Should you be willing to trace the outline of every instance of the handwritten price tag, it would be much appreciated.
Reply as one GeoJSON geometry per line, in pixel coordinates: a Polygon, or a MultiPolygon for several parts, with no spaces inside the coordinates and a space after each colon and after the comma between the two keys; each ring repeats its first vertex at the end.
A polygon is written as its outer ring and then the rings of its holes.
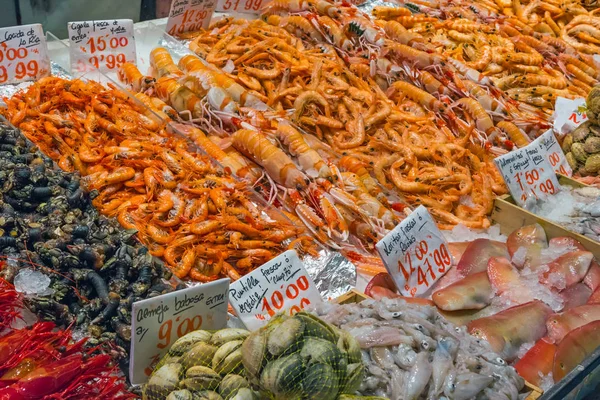
{"type": "Polygon", "coordinates": [[[448,249],[447,243],[425,206],[420,206],[375,245],[388,271],[403,295],[412,297],[426,292],[437,280],[443,276],[452,264],[452,257],[448,249]]]}
{"type": "Polygon", "coordinates": [[[270,1],[267,0],[219,0],[216,9],[217,12],[234,12],[250,14],[260,14],[265,5],[270,1]]]}
{"type": "Polygon", "coordinates": [[[36,80],[48,75],[50,70],[50,62],[47,53],[47,47],[45,38],[41,24],[34,24],[14,27],[0,28],[0,84],[15,84],[20,82],[36,80]]]}
{"type": "Polygon", "coordinates": [[[226,328],[228,300],[229,279],[222,279],[217,281],[192,287],[133,303],[132,316],[132,333],[130,353],[130,379],[133,384],[141,384],[145,382],[152,372],[154,367],[177,339],[192,331],[200,329],[212,330],[226,328]]]}
{"type": "Polygon", "coordinates": [[[556,173],[571,177],[573,172],[566,159],[565,155],[552,130],[550,129],[535,140],[529,145],[526,147],[533,146],[537,146],[553,168],[556,173]]]}
{"type": "Polygon", "coordinates": [[[70,58],[72,71],[81,74],[95,69],[105,72],[113,72],[126,62],[136,63],[136,50],[132,20],[123,19],[119,20],[84,21],[67,23],[70,43],[70,58]]]}
{"type": "Polygon", "coordinates": [[[197,30],[208,28],[213,13],[216,7],[217,0],[173,0],[171,6],[166,29],[168,34],[172,36],[178,36],[188,32],[199,31],[197,30]]]}
{"type": "Polygon", "coordinates": [[[532,196],[536,198],[545,195],[553,195],[559,190],[560,186],[558,182],[553,168],[546,157],[546,152],[541,150],[539,146],[532,143],[527,146],[498,157],[494,160],[500,171],[509,189],[512,196],[519,205],[524,206],[528,198],[532,196]]]}
{"type": "Polygon", "coordinates": [[[266,324],[270,318],[280,311],[285,311],[292,315],[310,305],[322,300],[317,288],[303,266],[295,251],[287,251],[231,284],[229,291],[231,303],[239,317],[249,330],[255,330],[266,324]]]}
{"type": "Polygon", "coordinates": [[[565,134],[570,132],[587,120],[586,113],[582,111],[582,107],[586,105],[586,99],[584,98],[569,99],[558,97],[555,104],[554,120],[553,127],[554,131],[560,134],[565,134]]]}

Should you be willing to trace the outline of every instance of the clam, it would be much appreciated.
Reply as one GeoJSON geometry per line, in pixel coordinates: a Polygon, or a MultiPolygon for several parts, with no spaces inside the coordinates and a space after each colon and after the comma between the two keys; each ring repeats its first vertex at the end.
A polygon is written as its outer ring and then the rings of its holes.
{"type": "Polygon", "coordinates": [[[315,363],[306,368],[302,382],[303,392],[307,399],[312,400],[335,400],[337,395],[339,386],[338,382],[338,378],[332,366],[327,364],[315,363]]]}
{"type": "Polygon", "coordinates": [[[363,364],[359,362],[347,365],[345,377],[341,382],[343,386],[341,390],[342,393],[352,393],[356,392],[359,388],[360,384],[362,383],[364,370],[363,364]]]}
{"type": "Polygon", "coordinates": [[[307,364],[317,363],[330,364],[334,369],[338,368],[341,361],[344,357],[342,353],[336,345],[326,340],[314,337],[307,337],[303,346],[300,352],[300,355],[307,364]]]}
{"type": "Polygon", "coordinates": [[[297,394],[301,388],[301,382],[304,371],[304,363],[301,356],[296,353],[278,359],[268,363],[264,368],[261,374],[260,381],[261,386],[275,395],[287,398],[292,395],[297,394]]]}
{"type": "Polygon", "coordinates": [[[339,330],[339,338],[337,342],[337,346],[342,352],[346,353],[349,363],[356,363],[361,361],[361,350],[359,342],[348,332],[343,330],[339,330]]]}
{"type": "Polygon", "coordinates": [[[210,340],[210,343],[216,346],[220,346],[225,343],[230,341],[239,340],[243,340],[249,336],[250,332],[244,329],[230,328],[226,328],[228,329],[223,329],[218,331],[213,334],[210,340]]]}
{"type": "Polygon", "coordinates": [[[230,400],[257,400],[260,398],[254,391],[249,388],[240,388],[230,397],[226,399],[230,400]]]}
{"type": "Polygon", "coordinates": [[[218,348],[205,342],[197,342],[194,346],[181,356],[181,364],[187,369],[193,366],[210,366],[213,358],[218,349],[218,348]]]}
{"type": "Polygon", "coordinates": [[[202,330],[196,330],[198,331],[193,331],[185,335],[180,338],[172,345],[170,350],[170,354],[176,355],[180,355],[189,350],[192,346],[198,342],[208,342],[211,338],[212,334],[210,332],[202,330]]]}
{"type": "Polygon", "coordinates": [[[168,363],[170,364],[165,364],[156,371],[151,377],[145,388],[144,393],[144,398],[152,398],[157,397],[164,398],[171,392],[178,389],[179,378],[183,371],[182,365],[177,363],[168,363]]]}
{"type": "Polygon", "coordinates": [[[221,376],[211,368],[200,366],[195,366],[188,369],[185,374],[186,378],[180,382],[181,386],[194,391],[213,389],[217,388],[221,380],[221,376]]]}
{"type": "Polygon", "coordinates": [[[169,394],[166,398],[166,400],[193,400],[193,396],[191,392],[189,390],[185,389],[180,389],[182,390],[177,390],[170,393],[169,394]]]}
{"type": "Polygon", "coordinates": [[[242,366],[242,352],[241,348],[243,341],[241,340],[236,340],[227,342],[220,347],[216,352],[212,360],[212,367],[218,374],[227,374],[232,372],[242,366]]]}
{"type": "Polygon", "coordinates": [[[302,320],[305,324],[304,335],[316,337],[335,342],[337,338],[337,334],[333,327],[326,323],[326,322],[311,314],[303,311],[301,311],[294,315],[294,317],[302,320]]]}
{"type": "Polygon", "coordinates": [[[219,385],[218,391],[221,396],[227,399],[231,397],[236,393],[242,388],[249,388],[250,386],[247,380],[243,377],[239,375],[234,374],[230,374],[225,376],[219,385]]]}
{"type": "Polygon", "coordinates": [[[201,390],[203,391],[195,392],[193,395],[193,400],[223,400],[223,397],[221,396],[217,393],[211,390],[201,390]]]}
{"type": "Polygon", "coordinates": [[[255,331],[250,334],[243,343],[241,348],[242,352],[242,363],[247,373],[252,377],[258,377],[266,360],[267,339],[267,335],[266,331],[261,329],[262,330],[255,331]]]}
{"type": "Polygon", "coordinates": [[[270,354],[276,356],[280,355],[285,351],[293,352],[297,347],[303,335],[305,325],[301,318],[288,318],[280,324],[275,327],[268,335],[267,348],[270,354]]]}

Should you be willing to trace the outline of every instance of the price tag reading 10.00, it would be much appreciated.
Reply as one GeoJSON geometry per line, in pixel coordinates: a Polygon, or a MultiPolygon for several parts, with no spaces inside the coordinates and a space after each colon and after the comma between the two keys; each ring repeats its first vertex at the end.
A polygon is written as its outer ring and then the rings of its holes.
{"type": "Polygon", "coordinates": [[[524,206],[529,197],[533,197],[537,199],[543,196],[556,194],[560,187],[554,169],[546,157],[546,153],[537,143],[533,143],[527,146],[498,157],[494,160],[500,171],[514,199],[519,205],[524,206]]]}
{"type": "Polygon", "coordinates": [[[229,279],[223,279],[216,281],[180,290],[133,303],[132,312],[132,333],[130,353],[130,379],[133,384],[141,384],[145,382],[162,356],[168,352],[172,344],[179,338],[192,331],[200,329],[215,330],[226,327],[227,319],[229,279]]]}
{"type": "Polygon", "coordinates": [[[12,27],[0,28],[0,84],[14,84],[25,81],[36,80],[48,75],[50,71],[50,62],[47,53],[46,41],[43,32],[42,25],[37,24],[12,27]]]}
{"type": "Polygon", "coordinates": [[[167,33],[172,36],[178,36],[186,33],[208,28],[213,13],[217,4],[217,0],[173,0],[171,6],[166,29],[167,33]]]}
{"type": "Polygon", "coordinates": [[[431,216],[425,207],[420,206],[375,245],[388,271],[403,295],[412,297],[426,292],[437,280],[443,276],[452,264],[452,257],[449,251],[447,243],[431,216]]]}
{"type": "Polygon", "coordinates": [[[127,62],[136,63],[136,50],[132,20],[123,19],[119,20],[85,21],[67,23],[70,43],[70,52],[71,68],[73,72],[82,73],[95,69],[105,72],[116,72],[121,65],[127,62]]]}
{"type": "Polygon", "coordinates": [[[321,297],[314,283],[303,266],[295,251],[289,250],[268,262],[264,264],[259,268],[232,283],[229,291],[231,304],[242,321],[249,330],[255,330],[266,324],[270,318],[280,311],[285,311],[291,315],[312,304],[321,301],[321,297]]]}

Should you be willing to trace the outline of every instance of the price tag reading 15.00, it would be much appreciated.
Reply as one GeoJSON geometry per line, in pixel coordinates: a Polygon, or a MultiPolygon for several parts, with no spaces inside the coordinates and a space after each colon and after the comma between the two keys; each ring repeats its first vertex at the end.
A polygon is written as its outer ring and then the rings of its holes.
{"type": "Polygon", "coordinates": [[[180,290],[133,303],[132,312],[132,332],[130,354],[130,379],[133,384],[141,384],[145,382],[162,356],[168,352],[172,344],[179,338],[192,331],[200,329],[215,330],[226,327],[227,319],[229,278],[216,281],[180,290]]]}
{"type": "Polygon", "coordinates": [[[192,32],[208,28],[213,13],[217,4],[217,0],[173,0],[171,6],[166,29],[167,33],[172,36],[179,36],[187,32],[192,32]]]}
{"type": "Polygon", "coordinates": [[[14,84],[25,81],[36,80],[48,75],[50,71],[50,62],[47,53],[46,41],[43,32],[42,25],[38,24],[4,28],[0,28],[0,84],[14,84]]]}
{"type": "Polygon", "coordinates": [[[529,197],[539,198],[548,195],[552,195],[556,193],[560,187],[553,168],[549,162],[545,152],[537,143],[533,143],[527,146],[498,157],[494,160],[500,171],[514,199],[519,205],[524,206],[529,197]]]}
{"type": "Polygon", "coordinates": [[[127,62],[136,63],[136,50],[132,20],[122,19],[120,20],[104,20],[72,22],[68,23],[68,31],[69,35],[71,68],[73,72],[82,73],[95,69],[105,72],[114,72],[123,64],[127,62]]]}
{"type": "Polygon", "coordinates": [[[303,266],[295,251],[289,250],[268,262],[264,264],[259,268],[232,283],[229,291],[231,303],[239,317],[249,330],[255,330],[266,324],[270,318],[280,311],[285,311],[291,315],[312,304],[321,301],[321,297],[314,283],[303,266]]]}
{"type": "Polygon", "coordinates": [[[425,206],[420,206],[375,245],[388,271],[403,295],[412,297],[426,292],[437,280],[443,276],[452,264],[452,257],[448,249],[447,243],[425,206]]]}

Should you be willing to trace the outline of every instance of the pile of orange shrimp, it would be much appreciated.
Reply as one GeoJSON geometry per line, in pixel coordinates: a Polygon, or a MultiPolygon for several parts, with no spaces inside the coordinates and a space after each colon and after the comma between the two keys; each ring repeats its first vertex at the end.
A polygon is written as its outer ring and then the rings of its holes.
{"type": "MultiPolygon", "coordinates": [[[[204,282],[227,276],[234,280],[289,248],[314,253],[316,249],[311,239],[301,235],[303,229],[293,226],[282,214],[258,209],[246,189],[223,169],[211,163],[210,158],[196,153],[188,140],[177,134],[167,132],[164,123],[120,90],[105,88],[98,83],[49,77],[41,80],[7,100],[8,108],[1,111],[25,136],[36,144],[64,170],[82,175],[82,185],[94,193],[93,205],[103,214],[116,217],[124,228],[138,230],[138,236],[153,255],[163,258],[177,276],[204,282]]],[[[198,129],[194,129],[196,137],[204,134],[198,129]]]]}
{"type": "MultiPolygon", "coordinates": [[[[446,106],[424,91],[406,82],[397,82],[391,89],[389,98],[367,74],[359,75],[346,66],[333,47],[325,43],[312,46],[281,27],[258,21],[226,19],[217,22],[193,41],[190,46],[198,55],[226,70],[229,63],[233,63],[233,69],[229,75],[237,83],[275,109],[286,112],[290,121],[309,133],[310,144],[341,172],[340,186],[355,198],[360,197],[357,193],[366,193],[377,199],[384,199],[387,191],[397,194],[413,205],[426,204],[442,227],[449,228],[460,223],[475,228],[489,226],[486,215],[491,212],[494,195],[505,193],[505,188],[489,154],[479,145],[473,143],[475,129],[483,129],[484,134],[493,135],[495,127],[484,126],[486,113],[468,102],[456,106],[460,117],[452,118],[452,125],[446,125],[433,109],[441,113],[446,106]]],[[[348,204],[344,203],[337,208],[345,215],[348,204]]],[[[525,135],[512,125],[511,134],[515,131],[525,135]]],[[[346,221],[349,226],[353,218],[349,215],[346,221]]]]}

